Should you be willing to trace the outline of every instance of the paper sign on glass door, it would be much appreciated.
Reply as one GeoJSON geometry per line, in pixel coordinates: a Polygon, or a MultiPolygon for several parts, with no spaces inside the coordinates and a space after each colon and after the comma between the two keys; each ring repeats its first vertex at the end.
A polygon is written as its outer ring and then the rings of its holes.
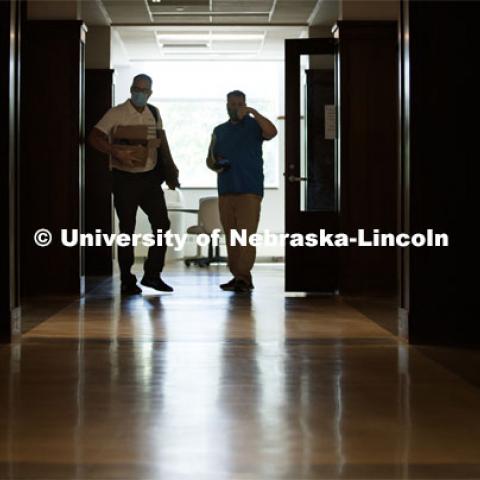
{"type": "Polygon", "coordinates": [[[325,139],[336,139],[336,105],[325,105],[325,139]]]}

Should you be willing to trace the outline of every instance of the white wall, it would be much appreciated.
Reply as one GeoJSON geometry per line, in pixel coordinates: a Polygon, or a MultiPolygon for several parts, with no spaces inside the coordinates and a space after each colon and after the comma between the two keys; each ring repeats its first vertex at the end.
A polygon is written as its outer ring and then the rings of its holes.
{"type": "MultiPolygon", "coordinates": [[[[278,141],[279,149],[279,188],[271,189],[265,189],[265,195],[262,204],[262,211],[259,231],[268,230],[275,233],[284,233],[284,184],[283,180],[284,162],[284,120],[271,119],[277,126],[279,133],[278,141]]],[[[129,97],[129,90],[133,76],[141,72],[133,66],[125,66],[119,67],[113,66],[115,70],[115,105],[124,101],[129,97]]],[[[181,190],[184,208],[198,208],[199,198],[218,195],[216,189],[192,189],[186,188],[181,190]]],[[[197,223],[195,215],[184,213],[171,213],[172,231],[185,229],[189,226],[197,223]]],[[[283,257],[283,247],[261,247],[257,249],[258,257],[283,257]]],[[[145,233],[150,231],[148,220],[141,210],[137,216],[137,233],[145,233]]],[[[283,68],[279,68],[280,83],[279,94],[280,115],[284,115],[284,93],[283,68]]],[[[193,237],[183,253],[188,256],[195,255],[196,251],[193,237]]],[[[146,256],[146,248],[138,246],[136,250],[136,256],[146,256]]],[[[170,251],[167,256],[167,260],[178,258],[178,254],[170,251]]],[[[166,125],[166,131],[168,136],[168,125],[166,125]]],[[[218,94],[223,95],[224,91],[218,94]]],[[[174,233],[183,233],[183,231],[174,233]]]]}

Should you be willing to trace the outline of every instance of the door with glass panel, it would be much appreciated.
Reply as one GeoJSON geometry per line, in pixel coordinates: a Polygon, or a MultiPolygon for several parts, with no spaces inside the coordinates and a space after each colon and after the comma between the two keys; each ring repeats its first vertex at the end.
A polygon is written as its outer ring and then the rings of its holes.
{"type": "Polygon", "coordinates": [[[286,40],[285,59],[285,134],[286,148],[284,177],[285,185],[285,228],[292,241],[286,243],[285,260],[285,289],[291,292],[316,292],[333,293],[337,291],[338,275],[337,247],[301,245],[308,233],[314,234],[319,241],[322,229],[326,234],[336,234],[338,226],[339,194],[338,190],[339,180],[337,131],[336,47],[334,39],[302,39],[298,40],[286,40]],[[294,242],[295,234],[300,234],[294,242]]]}

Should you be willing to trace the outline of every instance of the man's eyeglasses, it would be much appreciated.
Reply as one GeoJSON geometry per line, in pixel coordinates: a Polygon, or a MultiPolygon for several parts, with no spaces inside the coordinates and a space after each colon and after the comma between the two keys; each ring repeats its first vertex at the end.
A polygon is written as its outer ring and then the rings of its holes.
{"type": "Polygon", "coordinates": [[[141,93],[150,94],[151,92],[152,91],[148,88],[132,87],[131,86],[131,90],[132,92],[141,93]]]}

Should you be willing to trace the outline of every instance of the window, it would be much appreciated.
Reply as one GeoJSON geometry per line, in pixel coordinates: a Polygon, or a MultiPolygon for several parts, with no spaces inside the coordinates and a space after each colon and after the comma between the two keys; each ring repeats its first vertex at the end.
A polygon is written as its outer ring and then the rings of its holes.
{"type": "MultiPolygon", "coordinates": [[[[216,174],[207,168],[205,163],[212,132],[215,126],[228,120],[226,109],[226,95],[229,91],[237,89],[244,91],[247,96],[247,105],[252,106],[275,123],[278,115],[280,70],[281,66],[280,62],[246,62],[242,61],[180,62],[159,62],[153,69],[151,63],[145,70],[151,72],[154,79],[153,95],[150,101],[160,109],[173,157],[179,168],[182,187],[199,188],[216,187],[216,174]]],[[[264,161],[265,187],[278,187],[279,181],[279,146],[277,138],[264,143],[263,154],[264,161]]]]}

